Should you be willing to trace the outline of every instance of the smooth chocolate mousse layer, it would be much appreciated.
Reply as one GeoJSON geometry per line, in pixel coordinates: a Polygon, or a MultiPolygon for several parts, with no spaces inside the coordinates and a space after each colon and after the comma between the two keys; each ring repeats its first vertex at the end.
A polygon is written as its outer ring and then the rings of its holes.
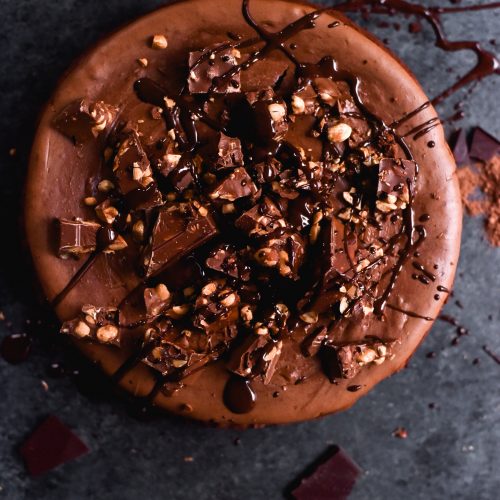
{"type": "Polygon", "coordinates": [[[172,4],[142,18],[103,41],[80,59],[60,83],[43,115],[34,144],[27,187],[26,214],[27,236],[42,285],[62,321],[61,334],[73,336],[79,348],[131,393],[172,412],[223,425],[253,425],[304,420],[345,409],[384,378],[404,366],[429,329],[451,287],[459,251],[461,212],[454,163],[435,112],[412,75],[385,49],[338,13],[287,1],[193,0],[172,4]]]}

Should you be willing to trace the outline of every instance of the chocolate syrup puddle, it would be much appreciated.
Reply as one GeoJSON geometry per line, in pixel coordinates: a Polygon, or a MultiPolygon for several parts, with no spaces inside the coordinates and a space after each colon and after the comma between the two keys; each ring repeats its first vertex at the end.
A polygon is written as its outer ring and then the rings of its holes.
{"type": "Polygon", "coordinates": [[[255,407],[256,401],[256,395],[251,386],[250,381],[242,377],[233,374],[228,380],[225,386],[223,396],[224,403],[229,410],[236,414],[245,414],[250,412],[255,407]]]}
{"type": "Polygon", "coordinates": [[[3,338],[0,348],[0,354],[4,360],[11,364],[19,364],[25,361],[28,357],[31,351],[32,342],[32,338],[28,335],[24,333],[19,334],[11,334],[3,338]]]}

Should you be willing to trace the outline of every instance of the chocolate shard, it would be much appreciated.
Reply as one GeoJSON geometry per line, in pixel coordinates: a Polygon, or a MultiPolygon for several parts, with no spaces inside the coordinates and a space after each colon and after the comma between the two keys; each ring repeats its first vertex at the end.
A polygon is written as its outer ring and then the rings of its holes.
{"type": "Polygon", "coordinates": [[[315,330],[306,337],[301,344],[301,349],[305,357],[310,357],[315,356],[319,351],[323,343],[327,336],[328,331],[326,326],[321,326],[315,330]]]}
{"type": "Polygon", "coordinates": [[[136,189],[145,187],[154,181],[150,162],[141,144],[138,134],[135,130],[129,130],[120,144],[113,163],[113,170],[120,191],[124,196],[136,189]]]}
{"type": "Polygon", "coordinates": [[[220,79],[224,75],[238,64],[237,58],[242,57],[237,49],[236,49],[227,42],[223,43],[217,43],[199,51],[190,52],[189,57],[189,69],[188,82],[189,92],[193,94],[206,93],[211,89],[216,93],[224,94],[237,92],[241,92],[240,77],[240,71],[229,78],[220,79]]]}
{"type": "Polygon", "coordinates": [[[245,168],[239,166],[224,179],[218,183],[209,195],[211,199],[215,200],[218,199],[229,201],[231,202],[244,197],[255,195],[258,191],[258,190],[245,168]]]}
{"type": "Polygon", "coordinates": [[[79,316],[72,320],[63,322],[60,333],[71,335],[79,339],[90,340],[105,344],[111,344],[120,346],[122,341],[122,331],[117,325],[117,309],[113,307],[98,307],[91,305],[84,305],[79,316]]]}
{"type": "Polygon", "coordinates": [[[470,150],[470,155],[472,158],[487,162],[493,158],[493,156],[500,154],[500,142],[494,137],[480,127],[476,127],[473,132],[470,150]]]}
{"type": "Polygon", "coordinates": [[[262,377],[263,382],[265,385],[269,384],[276,369],[282,350],[283,345],[282,341],[274,341],[267,335],[263,335],[249,334],[241,344],[231,351],[230,357],[226,366],[232,372],[243,377],[248,378],[262,377]]]}
{"type": "Polygon", "coordinates": [[[378,365],[383,363],[386,359],[390,359],[391,355],[391,350],[393,343],[375,342],[356,344],[350,344],[338,346],[330,344],[324,344],[321,348],[320,353],[323,369],[329,380],[333,383],[338,379],[350,379],[355,377],[359,372],[363,366],[374,364],[378,365]]]}
{"type": "Polygon", "coordinates": [[[203,207],[197,207],[192,203],[175,203],[161,208],[154,226],[150,242],[145,248],[142,259],[143,268],[146,277],[153,276],[181,258],[213,238],[218,232],[215,222],[211,214],[203,207]]]}
{"type": "Polygon", "coordinates": [[[30,476],[37,476],[47,472],[59,466],[86,454],[90,451],[85,443],[62,422],[56,416],[49,416],[33,432],[20,448],[20,452],[30,476]]]}
{"type": "Polygon", "coordinates": [[[118,113],[118,109],[101,101],[96,102],[92,102],[86,99],[80,99],[74,101],[65,107],[59,115],[54,119],[54,125],[56,129],[79,145],[95,139],[101,134],[107,133],[112,126],[118,113]]]}
{"type": "Polygon", "coordinates": [[[334,446],[333,449],[328,451],[328,458],[321,461],[312,474],[302,479],[298,487],[292,491],[292,495],[295,500],[346,500],[350,494],[356,482],[362,471],[358,465],[338,446],[334,446]]]}
{"type": "Polygon", "coordinates": [[[452,149],[455,160],[458,166],[463,166],[468,165],[470,161],[469,154],[469,150],[467,142],[467,138],[466,133],[464,129],[459,129],[453,138],[453,147],[452,149]]]}
{"type": "Polygon", "coordinates": [[[254,258],[262,267],[275,268],[281,276],[295,280],[299,279],[299,271],[304,261],[306,244],[304,239],[300,234],[287,229],[280,229],[268,235],[260,242],[260,246],[254,254],[254,258]]]}
{"type": "Polygon", "coordinates": [[[379,165],[377,195],[379,199],[377,202],[377,208],[382,211],[386,212],[400,208],[405,208],[410,199],[410,190],[413,190],[415,183],[416,167],[416,163],[410,160],[382,158],[379,165]]]}
{"type": "Polygon", "coordinates": [[[219,132],[215,138],[209,142],[209,144],[203,151],[203,155],[206,161],[217,169],[223,169],[243,166],[244,162],[244,158],[240,139],[236,137],[230,137],[221,132],[219,132]]]}
{"type": "Polygon", "coordinates": [[[228,245],[220,245],[210,253],[206,261],[206,266],[212,269],[237,279],[244,281],[248,281],[250,277],[251,268],[245,263],[245,259],[241,251],[237,252],[235,249],[228,245]]]}
{"type": "Polygon", "coordinates": [[[322,250],[324,270],[324,283],[326,284],[340,276],[345,276],[349,278],[353,277],[356,258],[357,240],[355,233],[348,230],[347,226],[337,217],[333,217],[326,224],[325,230],[321,232],[322,236],[322,250]]]}
{"type": "Polygon", "coordinates": [[[273,201],[268,197],[264,197],[261,202],[242,214],[235,222],[235,226],[243,231],[250,236],[260,236],[268,234],[281,227],[286,227],[286,221],[284,220],[281,212],[273,201]]]}
{"type": "Polygon", "coordinates": [[[61,258],[67,258],[71,256],[78,256],[94,252],[97,246],[97,236],[100,229],[101,225],[97,223],[78,219],[73,220],[63,219],[59,219],[57,224],[59,237],[58,253],[61,258]]]}
{"type": "Polygon", "coordinates": [[[282,170],[282,164],[276,159],[272,158],[262,162],[258,163],[253,166],[253,170],[255,171],[257,181],[262,184],[270,182],[276,179],[282,170]]]}
{"type": "Polygon", "coordinates": [[[288,112],[286,102],[275,99],[273,100],[258,100],[252,105],[254,130],[253,130],[256,142],[260,144],[267,144],[273,141],[279,141],[283,139],[288,131],[289,126],[288,121],[288,112]]]}

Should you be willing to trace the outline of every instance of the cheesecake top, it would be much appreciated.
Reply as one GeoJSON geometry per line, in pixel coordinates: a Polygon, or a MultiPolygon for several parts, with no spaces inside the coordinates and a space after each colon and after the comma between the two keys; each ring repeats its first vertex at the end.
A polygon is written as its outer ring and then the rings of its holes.
{"type": "Polygon", "coordinates": [[[62,81],[42,120],[33,151],[26,201],[28,237],[45,292],[63,321],[60,333],[75,337],[79,345],[121,384],[172,411],[186,412],[200,419],[245,424],[300,420],[341,409],[403,364],[430,327],[451,286],[458,250],[461,211],[452,162],[436,113],[407,69],[338,13],[275,0],[270,13],[262,0],[221,2],[193,0],[170,5],[126,27],[85,55],[62,81]],[[319,386],[329,397],[318,403],[308,403],[319,386]]]}

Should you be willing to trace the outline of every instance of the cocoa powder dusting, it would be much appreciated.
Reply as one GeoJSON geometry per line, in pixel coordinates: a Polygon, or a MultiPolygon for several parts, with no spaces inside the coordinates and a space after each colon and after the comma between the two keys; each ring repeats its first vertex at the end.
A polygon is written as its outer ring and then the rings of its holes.
{"type": "Polygon", "coordinates": [[[463,204],[468,214],[474,216],[485,216],[485,229],[488,240],[494,246],[500,246],[500,156],[495,156],[487,162],[475,162],[471,165],[458,169],[457,173],[459,181],[463,204]]]}

